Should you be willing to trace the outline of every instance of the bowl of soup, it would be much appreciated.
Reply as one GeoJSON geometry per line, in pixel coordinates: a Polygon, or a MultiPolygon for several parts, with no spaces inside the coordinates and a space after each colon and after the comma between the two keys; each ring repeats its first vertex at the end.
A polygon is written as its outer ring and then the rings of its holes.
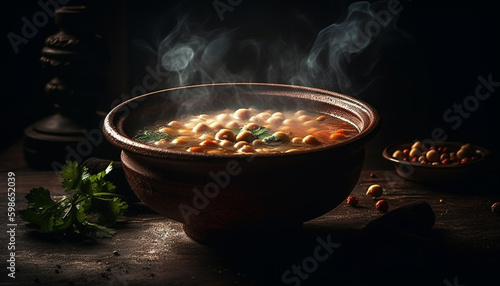
{"type": "Polygon", "coordinates": [[[114,108],[105,119],[102,131],[109,142],[121,150],[121,160],[129,184],[138,197],[153,210],[181,223],[186,234],[196,240],[209,243],[230,242],[260,239],[299,230],[304,222],[320,216],[333,209],[346,199],[358,181],[364,160],[364,146],[378,133],[379,117],[375,109],[361,100],[331,91],[308,87],[279,84],[253,83],[221,83],[188,86],[155,91],[124,102],[114,108]]]}

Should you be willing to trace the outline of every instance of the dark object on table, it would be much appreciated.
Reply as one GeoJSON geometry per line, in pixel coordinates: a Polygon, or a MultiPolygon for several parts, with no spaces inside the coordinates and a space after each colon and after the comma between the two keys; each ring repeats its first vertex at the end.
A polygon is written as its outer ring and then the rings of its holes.
{"type": "Polygon", "coordinates": [[[55,22],[60,27],[60,31],[48,37],[41,53],[40,61],[48,75],[54,76],[45,86],[44,90],[47,96],[54,104],[56,113],[39,121],[28,127],[24,131],[25,137],[24,150],[25,160],[33,167],[41,169],[56,169],[63,165],[65,161],[80,161],[93,155],[98,149],[104,147],[99,124],[101,119],[96,112],[96,105],[98,94],[104,90],[105,79],[98,75],[108,58],[108,52],[101,35],[97,33],[95,25],[95,18],[86,6],[63,6],[55,11],[55,22]]]}
{"type": "Polygon", "coordinates": [[[364,235],[376,235],[381,234],[385,236],[389,234],[408,235],[414,235],[418,236],[427,234],[432,228],[435,222],[435,215],[430,205],[426,202],[418,202],[398,208],[371,222],[363,229],[364,235]]]}

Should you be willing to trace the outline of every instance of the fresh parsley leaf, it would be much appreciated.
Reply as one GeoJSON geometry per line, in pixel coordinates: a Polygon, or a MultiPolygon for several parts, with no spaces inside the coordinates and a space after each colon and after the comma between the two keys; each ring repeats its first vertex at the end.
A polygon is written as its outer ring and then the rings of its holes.
{"type": "Polygon", "coordinates": [[[146,143],[150,143],[161,140],[162,139],[171,139],[176,136],[164,132],[149,130],[141,130],[135,135],[133,139],[142,142],[146,143]]]}
{"type": "Polygon", "coordinates": [[[41,232],[50,234],[54,236],[61,236],[72,233],[76,233],[87,236],[98,237],[111,237],[116,232],[107,226],[113,224],[119,215],[123,215],[128,207],[127,203],[121,200],[120,196],[112,192],[117,188],[110,182],[105,180],[105,176],[112,171],[112,163],[103,171],[93,175],[89,174],[87,168],[83,166],[79,166],[77,162],[66,162],[61,171],[62,183],[62,187],[71,195],[58,201],[54,201],[50,195],[50,191],[41,187],[32,189],[26,197],[28,201],[28,208],[20,211],[21,219],[39,226],[41,232]],[[97,217],[97,221],[90,221],[90,218],[94,213],[97,217]]]}
{"type": "MultiPolygon", "coordinates": [[[[268,128],[261,126],[253,130],[246,129],[248,131],[258,139],[262,139],[261,140],[267,137],[271,136],[271,135],[268,128]]],[[[244,128],[242,127],[238,127],[240,128],[231,129],[232,132],[236,134],[237,134],[244,128]]]]}

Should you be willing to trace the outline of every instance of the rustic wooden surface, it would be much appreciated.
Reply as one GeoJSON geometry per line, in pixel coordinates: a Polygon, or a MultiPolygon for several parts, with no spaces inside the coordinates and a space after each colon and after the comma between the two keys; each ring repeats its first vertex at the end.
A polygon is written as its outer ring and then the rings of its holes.
{"type": "Polygon", "coordinates": [[[500,200],[498,177],[488,175],[473,183],[435,187],[399,180],[390,166],[381,164],[379,168],[373,168],[374,164],[367,164],[353,193],[359,197],[359,207],[355,208],[343,204],[325,215],[306,223],[300,236],[274,241],[259,247],[244,244],[228,248],[209,247],[192,240],[183,233],[181,224],[158,215],[140,204],[134,205],[126,216],[116,225],[117,233],[112,239],[73,241],[48,239],[16,217],[16,279],[7,277],[8,241],[7,232],[7,171],[16,172],[16,211],[26,207],[25,195],[34,187],[42,186],[60,194],[60,180],[56,172],[33,170],[23,162],[19,142],[0,155],[0,230],[1,268],[0,285],[386,285],[497,285],[500,266],[500,216],[493,214],[490,207],[495,202],[500,200]],[[374,207],[375,201],[364,194],[368,186],[375,183],[381,184],[385,190],[384,198],[389,202],[391,210],[416,202],[424,201],[430,203],[436,218],[432,231],[422,236],[377,233],[368,237],[361,231],[368,223],[382,216],[374,207]],[[321,252],[329,255],[324,261],[314,259],[315,249],[323,244],[319,241],[335,243],[336,247],[332,253],[321,252]],[[291,271],[302,266],[300,275],[291,271]]]}

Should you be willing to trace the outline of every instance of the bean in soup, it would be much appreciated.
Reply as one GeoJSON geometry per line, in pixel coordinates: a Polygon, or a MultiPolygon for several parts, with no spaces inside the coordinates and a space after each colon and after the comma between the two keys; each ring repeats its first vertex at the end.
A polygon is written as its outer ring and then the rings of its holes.
{"type": "Polygon", "coordinates": [[[313,149],[328,144],[342,142],[358,133],[358,129],[350,123],[332,116],[304,110],[293,111],[261,110],[254,108],[241,108],[236,110],[232,109],[227,109],[204,114],[186,116],[182,118],[139,131],[134,138],[135,140],[158,147],[179,151],[225,154],[273,153],[286,153],[313,149]]]}

